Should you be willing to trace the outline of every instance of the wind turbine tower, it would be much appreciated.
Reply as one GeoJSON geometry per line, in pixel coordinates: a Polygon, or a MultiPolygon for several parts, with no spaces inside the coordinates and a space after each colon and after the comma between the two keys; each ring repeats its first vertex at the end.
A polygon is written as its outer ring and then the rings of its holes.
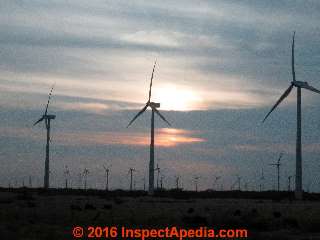
{"type": "Polygon", "coordinates": [[[194,178],[195,187],[195,191],[198,192],[198,182],[200,177],[196,176],[194,178]]]}
{"type": "Polygon", "coordinates": [[[106,186],[106,191],[110,190],[109,189],[109,174],[111,166],[111,165],[108,167],[103,166],[103,167],[105,171],[106,186]]]}
{"type": "Polygon", "coordinates": [[[292,191],[291,190],[291,182],[292,176],[288,176],[288,192],[292,191]]]}
{"type": "Polygon", "coordinates": [[[157,182],[156,186],[158,186],[155,188],[159,189],[159,183],[160,169],[157,163],[157,167],[154,169],[157,173],[157,182]]]}
{"type": "Polygon", "coordinates": [[[176,186],[177,191],[179,188],[180,176],[176,176],[175,178],[176,186]]]}
{"type": "Polygon", "coordinates": [[[213,184],[213,190],[217,190],[217,187],[216,187],[218,183],[218,180],[220,180],[221,176],[216,176],[213,184]]]}
{"type": "Polygon", "coordinates": [[[89,171],[86,167],[83,172],[84,180],[84,188],[86,191],[87,187],[87,177],[89,173],[89,171]]]}
{"type": "Polygon", "coordinates": [[[66,164],[64,173],[65,179],[65,189],[68,189],[68,181],[70,174],[70,172],[67,165],[66,164]]]}
{"type": "Polygon", "coordinates": [[[44,183],[44,188],[47,189],[49,188],[49,156],[50,138],[50,134],[51,120],[54,120],[56,116],[48,114],[48,108],[50,101],[54,85],[53,85],[49,94],[47,104],[45,110],[45,111],[41,118],[37,120],[34,124],[34,126],[43,121],[45,121],[45,126],[47,131],[46,150],[45,166],[44,183]]]}
{"type": "Polygon", "coordinates": [[[280,168],[281,164],[280,161],[283,156],[282,152],[279,157],[277,162],[273,164],[268,164],[271,166],[276,166],[277,172],[277,190],[279,193],[280,189],[280,168]]]}
{"type": "Polygon", "coordinates": [[[146,180],[144,175],[143,180],[143,189],[145,192],[146,186],[146,180]]]}
{"type": "Polygon", "coordinates": [[[133,189],[133,172],[136,171],[134,168],[130,168],[128,172],[129,175],[130,173],[130,191],[134,190],[133,189]]]}
{"type": "Polygon", "coordinates": [[[238,190],[241,191],[241,177],[238,176],[237,178],[238,184],[238,190]]]}
{"type": "Polygon", "coordinates": [[[32,188],[32,178],[33,177],[29,176],[29,187],[32,188]]]}
{"type": "Polygon", "coordinates": [[[260,183],[259,188],[260,192],[264,190],[264,182],[265,178],[264,177],[264,173],[263,168],[262,168],[260,180],[260,183]]]}
{"type": "Polygon", "coordinates": [[[263,121],[264,122],[274,109],[289,95],[293,88],[293,87],[297,87],[297,125],[296,148],[296,165],[295,186],[295,198],[301,200],[303,196],[302,197],[303,192],[302,185],[302,155],[301,132],[301,88],[303,88],[314,92],[320,94],[319,90],[311,86],[307,82],[297,81],[296,80],[295,74],[294,57],[295,35],[294,31],[292,39],[291,59],[291,63],[292,75],[293,79],[289,87],[283,94],[276,103],[271,109],[266,116],[263,121]]]}
{"type": "Polygon", "coordinates": [[[130,122],[127,127],[128,128],[141,114],[145,112],[148,107],[150,107],[152,111],[151,112],[151,133],[150,152],[149,173],[149,187],[148,191],[149,195],[153,195],[154,191],[154,115],[155,113],[165,122],[171,127],[170,123],[164,118],[164,116],[156,109],[160,107],[160,103],[151,102],[151,96],[152,84],[156,62],[154,64],[152,73],[151,78],[149,90],[149,95],[148,100],[146,104],[135,116],[130,122]]]}
{"type": "Polygon", "coordinates": [[[161,174],[160,181],[160,188],[162,191],[163,188],[163,184],[164,176],[165,175],[161,174]]]}

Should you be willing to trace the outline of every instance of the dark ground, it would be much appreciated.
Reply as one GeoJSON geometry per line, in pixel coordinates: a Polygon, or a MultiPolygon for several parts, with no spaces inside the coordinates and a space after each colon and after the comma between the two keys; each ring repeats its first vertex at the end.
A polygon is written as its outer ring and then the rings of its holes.
{"type": "Polygon", "coordinates": [[[147,196],[146,192],[140,191],[129,192],[120,190],[107,192],[95,190],[74,190],[54,189],[46,190],[22,188],[18,189],[0,189],[0,239],[72,239],[72,226],[81,226],[86,228],[90,226],[125,226],[133,228],[164,228],[170,226],[175,226],[183,228],[191,228],[206,227],[216,229],[248,229],[248,239],[320,239],[320,194],[305,194],[305,201],[294,201],[292,193],[284,192],[241,192],[237,191],[221,192],[210,191],[200,192],[172,191],[157,191],[154,197],[147,196]]]}

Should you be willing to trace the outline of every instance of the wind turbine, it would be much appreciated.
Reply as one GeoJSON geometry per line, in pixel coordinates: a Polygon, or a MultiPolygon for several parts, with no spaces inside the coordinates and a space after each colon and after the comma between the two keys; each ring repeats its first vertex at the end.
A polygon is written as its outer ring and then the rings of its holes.
{"type": "Polygon", "coordinates": [[[283,156],[283,154],[281,153],[276,163],[270,164],[268,165],[272,166],[276,166],[277,170],[277,190],[279,193],[280,189],[280,168],[281,164],[280,161],[283,156]]]}
{"type": "Polygon", "coordinates": [[[241,177],[237,176],[238,182],[238,190],[241,191],[241,177]]]}
{"type": "Polygon", "coordinates": [[[106,191],[110,190],[109,189],[109,175],[110,169],[112,165],[108,166],[110,167],[105,167],[103,164],[103,167],[105,171],[106,185],[106,191]]]}
{"type": "Polygon", "coordinates": [[[214,190],[216,190],[216,186],[218,181],[221,177],[222,176],[216,176],[214,181],[213,186],[214,190]]]}
{"type": "Polygon", "coordinates": [[[160,103],[151,102],[151,96],[152,84],[156,62],[157,61],[155,61],[152,72],[149,90],[149,94],[147,103],[146,104],[135,116],[129,123],[127,127],[128,128],[141,114],[145,112],[148,107],[150,107],[152,111],[151,112],[151,135],[150,152],[149,173],[149,187],[148,191],[149,195],[153,195],[154,191],[154,113],[155,113],[164,121],[170,126],[172,125],[165,119],[165,117],[156,109],[160,107],[160,103]]]}
{"type": "Polygon", "coordinates": [[[48,96],[48,99],[44,114],[43,113],[42,117],[37,120],[34,124],[34,126],[43,121],[44,119],[45,123],[45,126],[47,131],[46,150],[45,166],[44,183],[44,188],[47,189],[49,188],[49,154],[50,136],[50,126],[51,120],[54,120],[56,116],[48,114],[48,109],[54,85],[53,85],[48,96]]]}
{"type": "Polygon", "coordinates": [[[78,175],[78,182],[79,180],[78,184],[78,188],[81,189],[82,187],[82,174],[81,171],[78,175]]]}
{"type": "Polygon", "coordinates": [[[160,181],[160,189],[163,190],[163,186],[164,176],[165,175],[161,174],[160,181]]]}
{"type": "Polygon", "coordinates": [[[29,174],[29,187],[32,188],[32,178],[29,174]]]}
{"type": "Polygon", "coordinates": [[[177,191],[179,188],[180,176],[176,176],[175,178],[176,186],[177,191]]]}
{"type": "Polygon", "coordinates": [[[195,191],[198,192],[198,181],[200,177],[196,176],[194,177],[195,187],[195,191]]]}
{"type": "Polygon", "coordinates": [[[145,175],[142,180],[143,180],[143,189],[145,192],[146,186],[146,182],[145,175]]]}
{"type": "Polygon", "coordinates": [[[292,52],[291,61],[292,75],[293,79],[289,87],[283,94],[276,103],[271,109],[266,116],[263,121],[264,122],[274,109],[290,94],[291,90],[295,87],[297,88],[297,126],[296,147],[296,165],[295,188],[295,195],[296,199],[302,199],[302,155],[301,132],[301,88],[303,88],[320,94],[319,90],[311,86],[306,82],[298,81],[296,81],[295,75],[294,56],[295,36],[295,32],[293,33],[292,42],[292,52]]]}
{"type": "Polygon", "coordinates": [[[68,189],[68,179],[70,175],[70,172],[67,165],[66,164],[64,173],[65,179],[65,189],[68,189]]]}
{"type": "Polygon", "coordinates": [[[237,179],[231,187],[231,190],[233,190],[236,184],[237,185],[238,183],[238,191],[241,191],[241,177],[237,176],[237,179]]]}
{"type": "Polygon", "coordinates": [[[157,182],[156,186],[158,186],[156,188],[158,191],[159,187],[159,181],[160,169],[157,163],[157,167],[153,170],[156,171],[157,171],[157,182]]]}
{"type": "Polygon", "coordinates": [[[291,192],[291,178],[294,177],[290,175],[289,177],[288,175],[288,192],[291,192]]]}
{"type": "Polygon", "coordinates": [[[129,175],[130,173],[130,191],[134,190],[133,189],[133,172],[136,171],[134,168],[130,168],[128,172],[129,175]]]}
{"type": "Polygon", "coordinates": [[[89,171],[86,167],[83,172],[84,180],[84,188],[86,191],[87,187],[87,177],[89,173],[89,171]]]}
{"type": "Polygon", "coordinates": [[[260,183],[259,188],[260,192],[263,191],[264,187],[264,182],[265,178],[264,177],[264,172],[262,167],[261,177],[260,178],[260,183]]]}

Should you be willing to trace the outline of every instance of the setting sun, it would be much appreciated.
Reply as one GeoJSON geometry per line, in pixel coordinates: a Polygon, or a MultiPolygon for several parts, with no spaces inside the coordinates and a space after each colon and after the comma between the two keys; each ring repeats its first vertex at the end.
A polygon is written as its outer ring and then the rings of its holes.
{"type": "Polygon", "coordinates": [[[201,106],[202,99],[196,92],[189,89],[181,89],[180,87],[172,85],[166,85],[166,86],[155,88],[153,95],[153,101],[162,103],[161,104],[161,109],[169,110],[182,111],[192,110],[200,108],[201,106]]]}

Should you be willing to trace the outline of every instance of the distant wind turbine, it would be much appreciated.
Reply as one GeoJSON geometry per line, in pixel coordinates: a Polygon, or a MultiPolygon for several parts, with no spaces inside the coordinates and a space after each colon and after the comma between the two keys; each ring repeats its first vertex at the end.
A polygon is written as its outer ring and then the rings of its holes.
{"type": "Polygon", "coordinates": [[[130,173],[130,191],[134,190],[133,189],[133,172],[136,171],[134,168],[130,168],[128,172],[129,175],[130,173]]]}
{"type": "Polygon", "coordinates": [[[264,122],[274,109],[290,94],[291,90],[295,87],[297,88],[297,127],[296,148],[296,164],[295,195],[296,199],[302,199],[302,191],[303,193],[302,184],[302,155],[301,132],[301,88],[303,88],[320,94],[319,90],[311,86],[306,82],[298,81],[296,81],[295,75],[294,58],[295,32],[293,33],[292,42],[292,57],[291,55],[292,61],[291,60],[292,75],[293,79],[289,87],[283,94],[276,103],[271,109],[266,116],[263,121],[264,122]]]}
{"type": "Polygon", "coordinates": [[[241,177],[237,176],[237,179],[231,187],[231,189],[232,191],[237,184],[238,186],[238,190],[241,191],[241,177]]]}
{"type": "Polygon", "coordinates": [[[67,165],[66,164],[64,173],[65,179],[65,189],[68,189],[68,181],[70,174],[70,172],[67,165]]]}
{"type": "Polygon", "coordinates": [[[81,171],[78,175],[78,188],[81,189],[82,187],[82,175],[81,171]]]}
{"type": "Polygon", "coordinates": [[[290,175],[289,177],[288,175],[288,192],[291,192],[291,178],[294,177],[290,175]]]}
{"type": "Polygon", "coordinates": [[[177,176],[175,177],[176,189],[179,189],[180,177],[181,176],[177,176]]]}
{"type": "Polygon", "coordinates": [[[159,189],[159,183],[160,169],[157,163],[157,167],[153,170],[156,171],[157,171],[157,178],[156,189],[159,189]]]}
{"type": "Polygon", "coordinates": [[[152,84],[156,62],[154,64],[150,83],[148,100],[146,104],[135,116],[129,123],[127,127],[128,128],[141,114],[145,112],[148,107],[150,107],[152,111],[151,112],[151,135],[150,152],[149,173],[149,187],[148,191],[149,195],[153,195],[154,191],[154,113],[155,113],[164,121],[171,127],[170,123],[165,119],[165,117],[156,109],[160,107],[160,103],[151,102],[151,96],[152,84]]]}
{"type": "Polygon", "coordinates": [[[165,175],[161,174],[160,181],[160,189],[163,190],[164,186],[163,188],[164,176],[165,175]]]}
{"type": "Polygon", "coordinates": [[[33,177],[29,176],[29,186],[31,189],[32,185],[32,178],[33,177]]]}
{"type": "Polygon", "coordinates": [[[196,176],[194,178],[195,187],[195,191],[198,192],[198,182],[200,177],[196,176]]]}
{"type": "Polygon", "coordinates": [[[220,176],[215,176],[215,179],[213,185],[213,190],[217,190],[216,185],[217,187],[218,180],[222,177],[220,176]]]}
{"type": "Polygon", "coordinates": [[[146,180],[145,175],[142,180],[143,180],[143,189],[145,192],[146,186],[146,180]]]}
{"type": "Polygon", "coordinates": [[[86,167],[83,172],[84,180],[84,188],[86,191],[87,187],[87,177],[89,173],[89,171],[86,167]]]}
{"type": "Polygon", "coordinates": [[[37,120],[34,124],[34,126],[43,121],[44,119],[45,123],[45,126],[47,131],[46,150],[45,168],[44,181],[44,188],[47,189],[49,188],[49,154],[50,136],[50,126],[51,120],[54,120],[56,116],[54,115],[49,115],[48,113],[48,109],[54,85],[53,85],[49,94],[47,104],[44,113],[41,118],[37,120]]]}
{"type": "Polygon", "coordinates": [[[109,175],[110,169],[112,165],[111,165],[107,167],[106,168],[103,164],[103,167],[105,171],[106,186],[106,191],[109,191],[109,175]]]}
{"type": "Polygon", "coordinates": [[[264,182],[265,178],[264,177],[264,173],[263,168],[262,168],[260,180],[259,188],[260,192],[264,190],[264,182]]]}
{"type": "Polygon", "coordinates": [[[280,168],[281,164],[280,161],[283,156],[283,154],[281,153],[276,163],[270,164],[268,165],[272,166],[276,166],[277,172],[277,190],[279,193],[280,189],[280,168]]]}

